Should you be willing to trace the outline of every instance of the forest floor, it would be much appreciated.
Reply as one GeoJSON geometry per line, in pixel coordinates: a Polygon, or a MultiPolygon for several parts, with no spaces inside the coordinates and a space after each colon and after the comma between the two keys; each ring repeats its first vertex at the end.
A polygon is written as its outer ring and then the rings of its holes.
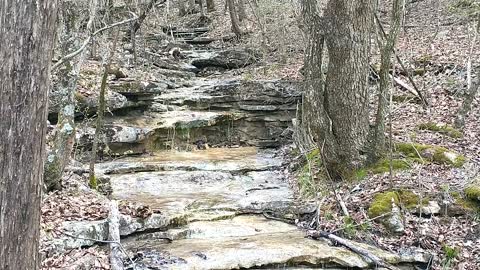
{"type": "MultiPolygon", "coordinates": [[[[464,190],[478,175],[480,168],[480,107],[476,99],[461,136],[452,137],[438,132],[419,129],[421,123],[452,124],[467,87],[467,58],[472,58],[472,70],[480,68],[480,46],[478,41],[473,45],[475,23],[466,9],[459,5],[460,0],[422,0],[409,4],[404,27],[397,45],[397,52],[408,68],[416,74],[413,78],[430,103],[427,110],[400,86],[394,87],[394,96],[408,96],[401,101],[394,102],[392,109],[392,141],[445,147],[467,157],[467,162],[459,168],[437,164],[414,164],[405,170],[375,174],[369,173],[357,181],[334,184],[335,193],[342,197],[350,216],[347,220],[330,188],[323,189],[322,212],[319,228],[325,231],[337,231],[341,236],[375,245],[383,249],[396,252],[406,247],[419,247],[434,255],[430,269],[459,269],[472,270],[480,268],[480,212],[452,216],[439,213],[435,215],[423,216],[407,211],[403,212],[404,232],[400,235],[392,234],[379,223],[371,222],[366,213],[377,193],[392,190],[410,190],[420,197],[442,202],[449,201],[458,194],[463,194],[464,190]]],[[[265,78],[303,79],[300,70],[303,65],[303,52],[304,38],[298,26],[298,8],[287,1],[259,1],[260,5],[257,9],[248,8],[248,17],[241,25],[247,34],[238,42],[218,42],[218,47],[240,46],[256,48],[264,52],[260,63],[240,69],[230,71],[220,76],[241,76],[246,80],[265,78]]],[[[78,189],[86,180],[72,173],[65,176],[64,190],[46,195],[42,207],[42,229],[60,233],[60,224],[66,220],[99,220],[107,217],[106,198],[92,191],[83,190],[78,194],[78,189]]],[[[66,265],[88,256],[96,258],[95,269],[108,269],[108,255],[104,249],[93,247],[50,256],[43,262],[44,269],[67,269],[66,265]]],[[[229,16],[223,12],[223,4],[218,3],[218,10],[207,15],[211,18],[209,37],[231,36],[229,16]]],[[[198,14],[180,18],[157,15],[149,19],[145,32],[151,31],[159,25],[187,26],[199,19],[198,14]]],[[[390,0],[380,8],[380,18],[388,30],[390,0]]],[[[395,76],[408,83],[397,63],[395,76]]],[[[299,173],[291,172],[292,184],[297,186],[299,173]]],[[[372,117],[375,106],[375,95],[372,95],[371,109],[372,117]]],[[[299,195],[308,196],[312,194],[302,194],[302,186],[298,186],[299,195]]],[[[135,211],[125,206],[122,212],[135,211]]],[[[376,64],[377,55],[372,60],[372,66],[376,64]]],[[[474,82],[478,79],[472,71],[474,82]]],[[[377,54],[375,46],[372,51],[377,54]]]]}

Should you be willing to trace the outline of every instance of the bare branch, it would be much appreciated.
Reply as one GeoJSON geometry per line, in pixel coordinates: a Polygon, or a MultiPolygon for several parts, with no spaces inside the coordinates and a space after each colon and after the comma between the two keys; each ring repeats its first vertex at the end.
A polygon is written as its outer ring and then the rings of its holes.
{"type": "Polygon", "coordinates": [[[138,18],[139,17],[132,13],[134,17],[129,19],[112,24],[99,29],[93,33],[85,40],[80,48],[73,52],[65,56],[57,62],[52,66],[52,70],[54,70],[59,67],[63,64],[68,60],[76,56],[82,52],[87,46],[90,42],[93,37],[106,30],[110,29],[114,27],[123,25],[129,23],[138,19],[138,18]]]}

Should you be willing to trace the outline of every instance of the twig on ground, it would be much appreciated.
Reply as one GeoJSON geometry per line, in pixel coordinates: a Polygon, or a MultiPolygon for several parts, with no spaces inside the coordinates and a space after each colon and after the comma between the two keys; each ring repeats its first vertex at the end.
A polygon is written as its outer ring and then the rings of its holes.
{"type": "Polygon", "coordinates": [[[121,250],[129,260],[133,266],[134,270],[135,268],[135,263],[132,258],[128,255],[127,251],[125,250],[123,246],[119,241],[103,240],[95,239],[86,237],[76,236],[65,232],[61,232],[61,234],[62,234],[69,237],[77,239],[92,241],[92,242],[106,244],[114,244],[118,245],[121,250]]]}
{"type": "Polygon", "coordinates": [[[336,242],[341,245],[346,247],[352,251],[364,257],[369,263],[373,263],[377,266],[383,267],[392,270],[400,270],[399,268],[392,265],[386,262],[366,249],[354,244],[350,241],[343,238],[337,236],[331,233],[320,231],[316,231],[312,230],[307,232],[307,235],[315,239],[321,238],[325,238],[336,242]]]}

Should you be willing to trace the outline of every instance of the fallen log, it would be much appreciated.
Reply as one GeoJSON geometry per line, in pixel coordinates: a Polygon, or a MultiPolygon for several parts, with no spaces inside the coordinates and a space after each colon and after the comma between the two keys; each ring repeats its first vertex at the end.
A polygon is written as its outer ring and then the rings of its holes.
{"type": "Polygon", "coordinates": [[[110,260],[111,270],[124,270],[122,251],[120,244],[119,215],[118,205],[116,201],[110,201],[110,211],[108,221],[109,219],[109,241],[113,241],[109,244],[110,248],[110,257],[109,255],[110,260]]]}

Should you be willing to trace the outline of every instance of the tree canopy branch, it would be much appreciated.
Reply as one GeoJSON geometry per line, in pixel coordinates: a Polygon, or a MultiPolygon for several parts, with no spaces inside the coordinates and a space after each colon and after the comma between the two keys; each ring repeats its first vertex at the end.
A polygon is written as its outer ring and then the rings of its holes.
{"type": "Polygon", "coordinates": [[[137,20],[139,17],[132,13],[135,17],[118,22],[112,24],[99,29],[94,32],[87,38],[85,40],[80,48],[73,52],[67,55],[62,58],[52,66],[52,70],[54,70],[61,66],[63,64],[68,60],[76,56],[82,52],[87,46],[90,42],[93,37],[104,31],[112,28],[118,26],[126,24],[137,20]]]}

